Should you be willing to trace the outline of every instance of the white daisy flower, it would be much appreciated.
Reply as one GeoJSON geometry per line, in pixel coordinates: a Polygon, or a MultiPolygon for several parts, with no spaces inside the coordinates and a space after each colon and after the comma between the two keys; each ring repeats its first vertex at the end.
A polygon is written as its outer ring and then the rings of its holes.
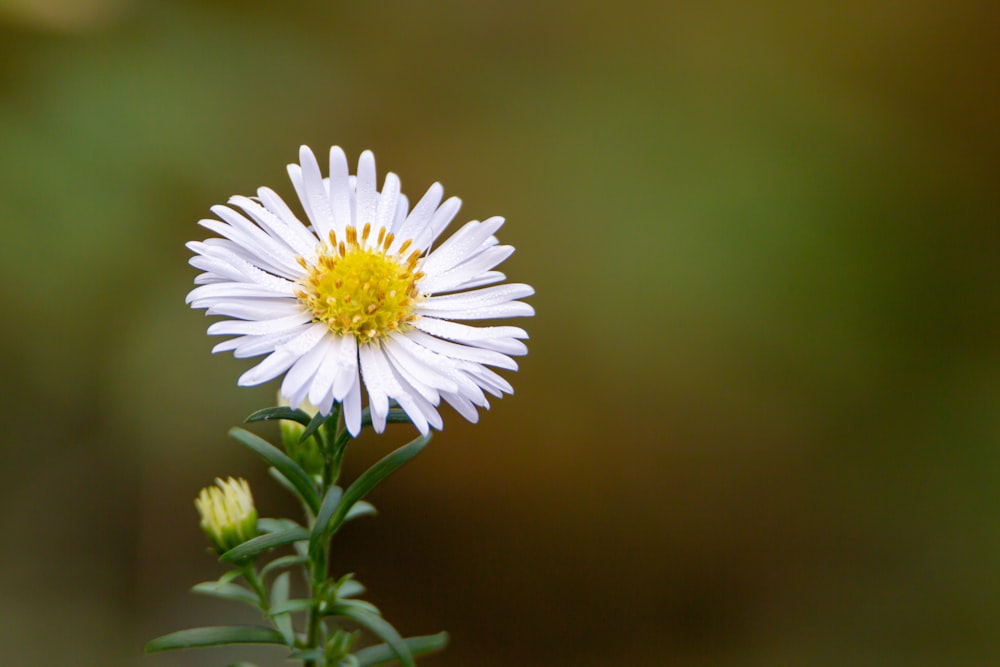
{"type": "Polygon", "coordinates": [[[411,210],[396,175],[389,172],[380,191],[377,186],[374,155],[366,150],[359,159],[357,176],[349,176],[347,158],[339,146],[330,149],[330,177],[323,178],[313,152],[303,145],[299,162],[287,168],[309,223],[304,224],[272,189],[260,187],[255,198],[237,196],[211,209],[220,220],[200,220],[200,224],[223,237],[186,244],[196,254],[189,262],[202,271],[186,300],[194,307],[228,318],[210,325],[208,334],[237,336],[215,346],[213,352],[231,351],[239,358],[268,355],[239,378],[239,386],[255,386],[285,374],[279,393],[295,408],[308,401],[328,415],[336,402],[342,404],[347,429],[355,436],[361,430],[362,386],[366,389],[374,430],[383,432],[392,400],[398,404],[422,433],[443,426],[437,407],[442,398],[470,421],[478,420],[477,407],[488,408],[487,393],[498,397],[513,390],[508,382],[487,366],[517,370],[513,356],[526,354],[526,331],[514,326],[471,326],[457,321],[534,315],[532,307],[518,300],[535,292],[526,284],[500,284],[506,276],[493,269],[513,252],[513,247],[500,245],[494,234],[505,221],[500,217],[468,222],[443,243],[434,243],[461,207],[456,196],[442,202],[443,188],[436,182],[411,210]]]}

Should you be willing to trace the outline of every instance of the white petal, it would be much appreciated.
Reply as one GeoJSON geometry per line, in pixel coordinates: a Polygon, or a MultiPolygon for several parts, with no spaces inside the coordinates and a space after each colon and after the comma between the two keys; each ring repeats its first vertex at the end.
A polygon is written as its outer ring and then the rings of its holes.
{"type": "Polygon", "coordinates": [[[496,246],[489,249],[470,260],[462,263],[445,272],[427,275],[419,284],[418,288],[425,293],[434,293],[451,289],[483,274],[502,262],[513,253],[514,248],[510,246],[496,246]]]}
{"type": "Polygon", "coordinates": [[[421,309],[446,311],[452,309],[466,309],[472,307],[496,305],[533,295],[535,290],[529,285],[513,283],[467,292],[431,297],[420,303],[421,309]]]}
{"type": "MultiPolygon", "coordinates": [[[[426,401],[431,404],[435,404],[439,403],[440,399],[438,391],[422,381],[415,375],[390,352],[387,344],[383,344],[383,349],[385,356],[399,383],[404,386],[405,390],[412,395],[419,395],[426,401]]],[[[452,386],[458,387],[452,383],[452,386]]]]}
{"type": "Polygon", "coordinates": [[[346,156],[341,148],[335,146],[330,149],[330,174],[328,184],[330,201],[334,219],[334,226],[338,239],[343,239],[348,226],[353,224],[352,212],[353,198],[350,185],[349,169],[346,156]]]}
{"type": "Polygon", "coordinates": [[[326,338],[321,338],[312,347],[299,357],[287,372],[281,386],[281,394],[288,399],[289,403],[293,408],[297,408],[304,400],[310,388],[311,382],[319,369],[327,350],[323,342],[326,338]]]}
{"type": "Polygon", "coordinates": [[[327,330],[325,324],[317,323],[303,329],[299,334],[287,342],[277,346],[272,354],[262,362],[242,375],[237,383],[241,386],[253,386],[272,379],[289,368],[294,362],[311,349],[320,340],[327,330]]]}
{"type": "Polygon", "coordinates": [[[460,284],[451,287],[439,289],[440,292],[449,292],[463,290],[468,290],[501,282],[507,278],[504,273],[497,271],[489,271],[460,284]]]}
{"type": "Polygon", "coordinates": [[[393,333],[389,337],[402,348],[421,363],[428,367],[433,368],[457,384],[459,393],[477,404],[484,404],[486,400],[484,395],[478,385],[468,376],[467,369],[475,365],[473,364],[450,358],[428,349],[410,340],[410,334],[393,333]]]}
{"type": "Polygon", "coordinates": [[[481,364],[486,364],[510,370],[516,370],[518,366],[514,360],[507,356],[493,351],[468,346],[436,338],[420,331],[411,331],[406,334],[408,339],[426,348],[453,359],[468,361],[481,364]]]}
{"type": "Polygon", "coordinates": [[[213,353],[232,350],[236,358],[248,358],[272,352],[279,346],[286,343],[306,329],[309,325],[304,325],[296,329],[257,336],[244,336],[218,344],[213,349],[213,353]]]}
{"type": "Polygon", "coordinates": [[[392,233],[398,236],[399,230],[401,228],[407,217],[409,212],[409,206],[408,199],[405,194],[400,194],[398,199],[396,211],[391,229],[392,233]]]}
{"type": "Polygon", "coordinates": [[[356,374],[353,382],[343,401],[345,425],[352,436],[357,436],[361,429],[361,419],[362,415],[361,402],[361,380],[356,374]]]}
{"type": "Polygon", "coordinates": [[[200,220],[199,224],[230,240],[252,259],[252,263],[264,267],[282,267],[282,273],[295,270],[295,255],[286,245],[275,240],[236,211],[225,206],[217,205],[210,210],[226,222],[209,219],[200,220]]]}
{"type": "Polygon", "coordinates": [[[370,224],[374,227],[376,212],[377,201],[376,197],[377,177],[374,157],[371,151],[364,151],[359,158],[356,191],[355,226],[360,234],[366,224],[370,224]]]}
{"type": "Polygon", "coordinates": [[[457,197],[450,197],[436,210],[431,220],[429,226],[430,237],[426,247],[429,247],[448,226],[457,214],[461,207],[462,201],[457,197]]]}
{"type": "Polygon", "coordinates": [[[508,326],[488,327],[474,327],[454,322],[425,317],[420,317],[414,325],[423,331],[438,337],[459,342],[464,344],[498,351],[506,354],[521,355],[526,354],[527,348],[517,338],[527,338],[527,334],[523,329],[508,326]]]}
{"type": "Polygon", "coordinates": [[[478,423],[478,413],[475,406],[466,398],[457,394],[442,393],[442,398],[471,423],[478,423]]]}
{"type": "Polygon", "coordinates": [[[309,257],[315,249],[316,239],[291,211],[276,193],[266,188],[258,188],[258,195],[261,199],[262,205],[245,196],[235,196],[230,198],[229,203],[238,207],[274,238],[279,239],[297,256],[309,257]]]}
{"type": "Polygon", "coordinates": [[[373,426],[378,433],[384,432],[386,420],[389,409],[388,394],[386,390],[387,377],[378,361],[381,356],[377,351],[375,345],[365,344],[359,346],[359,355],[362,377],[369,396],[369,405],[373,426]]]}
{"type": "Polygon", "coordinates": [[[443,422],[435,406],[440,401],[435,392],[433,400],[428,400],[412,385],[404,377],[400,375],[396,367],[391,367],[394,376],[407,400],[399,402],[401,406],[405,410],[418,430],[425,435],[429,432],[429,425],[439,429],[443,428],[443,422]]]}
{"type": "MultiPolygon", "coordinates": [[[[292,211],[280,196],[271,189],[266,187],[260,187],[257,192],[259,198],[266,215],[255,208],[244,208],[246,213],[258,219],[258,223],[269,228],[274,228],[275,234],[281,236],[299,256],[308,257],[314,252],[317,239],[308,228],[292,211]],[[277,232],[283,223],[287,234],[277,232]]],[[[238,199],[235,203],[243,208],[238,199]]]]}
{"type": "MultiPolygon", "coordinates": [[[[434,183],[416,205],[399,229],[396,235],[396,240],[389,252],[396,252],[403,242],[410,240],[414,241],[414,246],[421,237],[425,237],[424,243],[430,242],[430,234],[425,234],[432,217],[443,197],[443,187],[438,183],[434,183]]],[[[420,250],[424,248],[417,245],[420,250]]]]}
{"type": "Polygon", "coordinates": [[[216,302],[206,311],[206,315],[223,316],[246,320],[261,320],[294,315],[302,311],[302,306],[297,302],[284,297],[268,299],[261,298],[249,299],[238,299],[216,302]]]}
{"type": "Polygon", "coordinates": [[[333,218],[327,188],[323,185],[323,180],[317,160],[311,150],[305,146],[300,146],[300,154],[301,174],[304,191],[309,202],[303,201],[303,205],[306,210],[311,212],[310,218],[320,240],[326,240],[330,231],[334,229],[333,218]]]}
{"type": "Polygon", "coordinates": [[[436,367],[422,362],[411,353],[395,338],[388,338],[384,345],[386,353],[396,368],[400,370],[403,375],[411,377],[410,383],[421,383],[434,389],[454,392],[459,390],[456,382],[437,372],[436,367]]]}
{"type": "Polygon", "coordinates": [[[294,315],[266,320],[253,320],[249,321],[239,320],[227,320],[214,323],[207,330],[208,335],[264,335],[291,330],[311,320],[309,313],[299,313],[294,315]]]}
{"type": "Polygon", "coordinates": [[[493,217],[483,222],[474,221],[467,223],[441,245],[429,254],[420,268],[428,275],[444,272],[464,261],[486,241],[490,238],[497,229],[504,223],[504,219],[500,217],[493,217]]]}
{"type": "Polygon", "coordinates": [[[329,335],[320,343],[324,349],[324,356],[319,365],[309,391],[308,397],[310,402],[317,407],[329,396],[331,402],[333,399],[332,388],[340,363],[341,337],[329,335]]]}
{"type": "Polygon", "coordinates": [[[398,203],[400,192],[400,182],[398,177],[393,173],[389,172],[386,176],[379,201],[375,221],[373,225],[373,238],[377,240],[378,231],[383,228],[389,233],[392,229],[392,225],[398,203]]]}
{"type": "Polygon", "coordinates": [[[418,308],[416,312],[420,314],[425,314],[440,318],[466,320],[491,319],[513,317],[525,317],[534,315],[533,307],[522,302],[510,302],[497,305],[444,311],[429,311],[425,312],[418,308]]]}
{"type": "Polygon", "coordinates": [[[228,282],[207,284],[197,287],[187,294],[186,301],[196,308],[202,308],[212,306],[211,301],[247,297],[267,297],[271,298],[280,296],[293,297],[297,287],[294,283],[283,281],[287,284],[277,283],[265,286],[260,285],[228,282]]]}
{"type": "Polygon", "coordinates": [[[358,357],[357,340],[352,336],[341,336],[340,341],[341,348],[339,354],[340,363],[332,388],[335,400],[343,401],[353,386],[359,382],[358,357]]]}
{"type": "Polygon", "coordinates": [[[384,430],[389,407],[388,398],[395,399],[421,433],[426,434],[429,430],[427,419],[411,392],[413,388],[407,388],[399,380],[378,344],[366,344],[359,347],[362,371],[369,398],[373,426],[379,434],[384,430]]]}

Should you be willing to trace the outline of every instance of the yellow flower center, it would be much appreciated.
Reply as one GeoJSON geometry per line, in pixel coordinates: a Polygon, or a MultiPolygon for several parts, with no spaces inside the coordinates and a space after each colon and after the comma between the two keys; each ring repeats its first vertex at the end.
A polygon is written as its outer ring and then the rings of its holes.
{"type": "Polygon", "coordinates": [[[325,323],[331,332],[340,335],[353,335],[361,342],[374,341],[392,332],[407,330],[415,318],[413,310],[421,298],[415,283],[424,275],[417,268],[420,250],[405,255],[412,242],[406,241],[394,254],[389,252],[395,237],[381,229],[373,247],[364,247],[372,228],[366,224],[359,241],[355,227],[346,228],[346,241],[338,241],[334,232],[330,233],[328,242],[320,243],[318,259],[312,264],[299,257],[299,263],[307,272],[300,282],[304,288],[295,294],[309,310],[315,321],[325,323]]]}

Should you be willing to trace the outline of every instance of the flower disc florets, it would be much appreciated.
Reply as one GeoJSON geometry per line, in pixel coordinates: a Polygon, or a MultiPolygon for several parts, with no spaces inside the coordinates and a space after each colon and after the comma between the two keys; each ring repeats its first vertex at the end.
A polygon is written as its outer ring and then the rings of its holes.
{"type": "Polygon", "coordinates": [[[325,323],[332,333],[339,335],[355,335],[361,344],[379,339],[394,331],[406,331],[415,319],[414,308],[420,297],[416,283],[424,275],[417,270],[420,252],[416,250],[406,255],[411,243],[406,241],[395,253],[390,253],[394,240],[394,235],[381,229],[373,247],[364,247],[371,233],[371,226],[366,224],[359,241],[356,229],[349,226],[346,231],[347,240],[338,242],[335,231],[330,232],[328,242],[320,244],[318,258],[311,264],[300,258],[299,263],[308,273],[302,281],[304,289],[295,294],[308,309],[315,321],[325,323]]]}

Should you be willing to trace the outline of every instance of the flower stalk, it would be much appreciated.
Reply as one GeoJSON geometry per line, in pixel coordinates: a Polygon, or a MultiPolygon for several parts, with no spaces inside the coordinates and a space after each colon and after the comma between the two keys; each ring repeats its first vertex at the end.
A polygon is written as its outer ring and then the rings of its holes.
{"type": "MultiPolygon", "coordinates": [[[[305,523],[288,519],[257,519],[248,484],[243,480],[220,480],[200,494],[197,505],[202,515],[202,526],[222,561],[237,566],[216,581],[196,585],[194,592],[255,605],[269,626],[224,626],[184,630],[155,639],[147,645],[147,652],[236,643],[269,643],[286,645],[293,659],[301,660],[304,667],[352,667],[356,665],[381,664],[392,657],[404,666],[413,666],[415,656],[437,652],[448,642],[446,633],[404,640],[371,603],[357,598],[365,590],[350,574],[335,580],[329,571],[331,541],[345,522],[374,513],[374,508],[364,499],[372,489],[419,453],[431,437],[422,436],[384,457],[343,490],[338,484],[345,453],[351,441],[338,409],[319,419],[303,411],[281,406],[256,412],[247,421],[288,420],[300,426],[298,446],[311,437],[324,458],[320,476],[310,476],[287,452],[303,450],[290,447],[287,428],[282,432],[285,452],[246,430],[233,428],[231,436],[272,466],[272,474],[302,502],[305,523]],[[359,634],[351,627],[363,628],[382,642],[351,653],[359,634]],[[307,592],[301,599],[290,597],[290,576],[298,567],[307,592]],[[291,548],[292,554],[275,555],[259,570],[257,561],[278,550],[291,548]],[[295,616],[304,612],[300,632],[295,629],[295,616]]],[[[393,422],[406,420],[403,411],[392,410],[393,422]]],[[[362,423],[371,424],[371,419],[365,410],[362,423]]]]}

